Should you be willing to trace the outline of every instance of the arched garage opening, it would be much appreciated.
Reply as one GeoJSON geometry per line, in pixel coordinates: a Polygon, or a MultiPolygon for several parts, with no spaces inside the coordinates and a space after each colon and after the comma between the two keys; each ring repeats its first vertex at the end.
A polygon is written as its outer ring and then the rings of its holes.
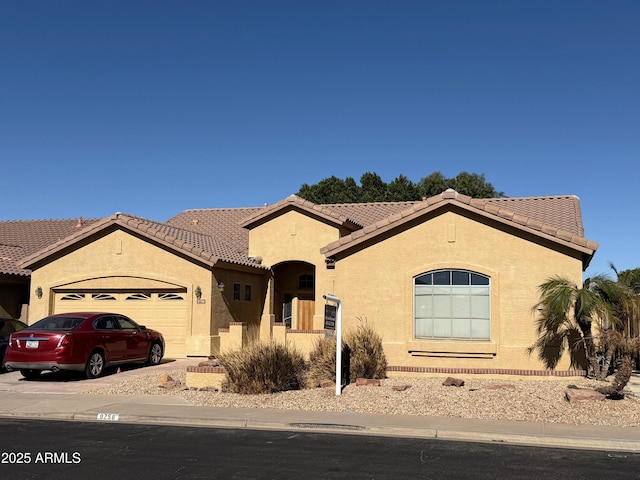
{"type": "Polygon", "coordinates": [[[76,283],[54,288],[52,313],[67,313],[77,311],[94,311],[119,313],[130,317],[139,324],[159,331],[164,335],[166,346],[165,357],[177,358],[186,357],[186,339],[189,329],[190,320],[189,301],[186,288],[157,281],[146,279],[127,277],[112,277],[76,283]],[[117,285],[128,285],[125,287],[113,288],[117,285]]]}

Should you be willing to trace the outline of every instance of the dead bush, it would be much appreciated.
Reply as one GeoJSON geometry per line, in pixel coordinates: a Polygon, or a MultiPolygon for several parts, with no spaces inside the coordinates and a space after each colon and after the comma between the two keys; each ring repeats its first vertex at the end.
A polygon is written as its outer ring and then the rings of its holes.
{"type": "MultiPolygon", "coordinates": [[[[366,322],[361,319],[358,326],[345,332],[342,346],[343,372],[348,373],[347,382],[352,384],[358,378],[381,379],[386,378],[387,362],[382,345],[382,338],[366,322]]],[[[336,376],[336,340],[332,338],[322,338],[317,340],[309,357],[309,370],[308,377],[310,386],[316,386],[324,379],[334,380],[336,376]]]]}
{"type": "Polygon", "coordinates": [[[322,380],[335,380],[336,372],[336,340],[333,338],[322,337],[317,339],[312,350],[309,355],[308,370],[308,385],[311,387],[317,387],[322,380]]]}
{"type": "Polygon", "coordinates": [[[226,353],[219,356],[220,363],[226,370],[227,375],[226,390],[233,393],[250,394],[273,393],[277,392],[304,388],[307,366],[304,357],[296,350],[287,345],[272,342],[268,343],[257,342],[242,349],[226,353]]]}
{"type": "Polygon", "coordinates": [[[385,354],[382,345],[382,339],[378,333],[370,326],[366,322],[359,319],[360,323],[357,327],[346,332],[344,338],[346,354],[349,367],[349,382],[355,382],[357,378],[380,379],[386,378],[387,362],[385,354]]]}

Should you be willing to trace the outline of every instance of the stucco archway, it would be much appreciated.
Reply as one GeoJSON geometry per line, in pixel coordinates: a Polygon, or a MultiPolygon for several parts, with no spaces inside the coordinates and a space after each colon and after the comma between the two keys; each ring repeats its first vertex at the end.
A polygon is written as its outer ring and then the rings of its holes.
{"type": "Polygon", "coordinates": [[[276,323],[282,323],[294,330],[312,330],[315,310],[315,287],[316,273],[314,264],[300,261],[288,261],[276,265],[272,268],[274,280],[274,313],[276,323]]]}

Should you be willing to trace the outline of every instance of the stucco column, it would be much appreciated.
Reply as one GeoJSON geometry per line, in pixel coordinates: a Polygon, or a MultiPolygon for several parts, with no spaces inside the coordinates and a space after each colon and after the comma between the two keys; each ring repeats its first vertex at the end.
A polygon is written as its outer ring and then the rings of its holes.
{"type": "Polygon", "coordinates": [[[266,342],[271,340],[272,331],[272,327],[275,321],[274,307],[275,299],[275,283],[273,278],[270,278],[267,284],[267,292],[266,292],[264,305],[260,323],[260,340],[266,342]]]}

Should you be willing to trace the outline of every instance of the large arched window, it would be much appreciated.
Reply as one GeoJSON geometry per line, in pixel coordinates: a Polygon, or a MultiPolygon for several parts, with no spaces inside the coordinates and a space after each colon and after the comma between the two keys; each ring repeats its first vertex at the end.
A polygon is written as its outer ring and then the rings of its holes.
{"type": "Polygon", "coordinates": [[[420,275],[414,278],[415,328],[415,338],[440,339],[489,340],[491,331],[490,310],[490,277],[473,272],[464,270],[437,270],[420,275]]]}

